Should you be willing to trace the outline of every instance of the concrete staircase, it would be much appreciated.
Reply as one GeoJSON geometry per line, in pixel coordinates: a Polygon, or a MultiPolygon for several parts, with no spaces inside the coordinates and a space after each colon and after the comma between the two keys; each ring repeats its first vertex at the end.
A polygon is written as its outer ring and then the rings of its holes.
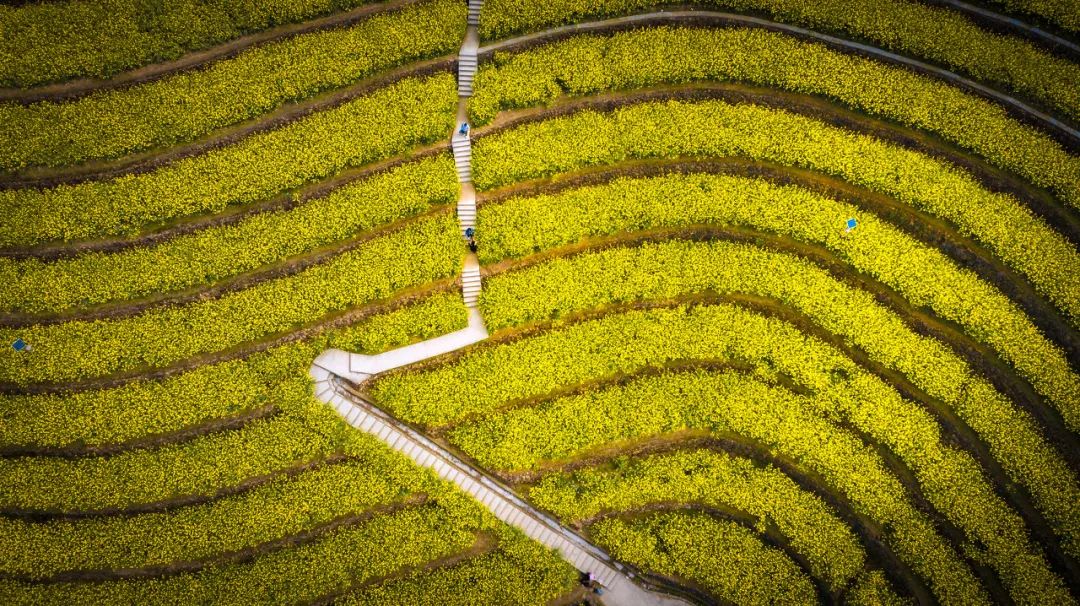
{"type": "Polygon", "coordinates": [[[469,134],[461,134],[460,129],[456,129],[451,141],[453,154],[458,178],[461,184],[471,184],[472,180],[471,165],[471,138],[469,134]]]}
{"type": "Polygon", "coordinates": [[[459,97],[470,97],[473,91],[473,84],[478,65],[479,37],[477,27],[479,23],[480,11],[483,4],[482,0],[469,0],[468,25],[465,38],[458,56],[458,91],[459,97]]]}
{"type": "Polygon", "coordinates": [[[458,93],[460,97],[470,97],[473,91],[473,84],[478,65],[477,54],[478,44],[467,44],[460,51],[458,59],[458,93]]]}
{"type": "Polygon", "coordinates": [[[475,27],[479,25],[481,9],[483,4],[483,0],[469,0],[468,5],[469,6],[468,10],[467,25],[475,27]]]}
{"type": "MultiPolygon", "coordinates": [[[[485,506],[499,519],[522,530],[529,537],[557,551],[578,570],[591,573],[606,588],[602,601],[609,606],[689,606],[689,602],[647,589],[633,571],[555,520],[538,511],[496,480],[463,462],[451,453],[410,427],[366,401],[356,387],[378,374],[447,353],[487,339],[488,335],[478,308],[478,301],[482,288],[480,268],[476,254],[466,254],[461,277],[463,299],[468,311],[468,325],[464,329],[376,355],[362,355],[335,349],[324,350],[314,361],[308,372],[315,382],[315,396],[333,407],[352,426],[376,436],[392,448],[408,456],[419,465],[431,468],[442,478],[453,482],[485,506]]],[[[476,195],[471,172],[471,130],[468,126],[467,105],[477,67],[478,33],[477,28],[482,0],[470,0],[467,33],[458,61],[459,97],[457,124],[451,139],[454,160],[461,189],[457,210],[461,232],[476,226],[476,195]]]]}
{"type": "Polygon", "coordinates": [[[475,228],[477,214],[475,189],[471,183],[461,183],[461,191],[457,207],[457,216],[463,236],[465,231],[470,228],[475,228]]]}
{"type": "Polygon", "coordinates": [[[313,367],[312,375],[315,380],[318,397],[331,405],[350,425],[376,436],[386,444],[409,457],[419,465],[433,469],[442,479],[452,482],[486,507],[499,519],[519,529],[531,538],[550,548],[555,549],[578,570],[591,573],[605,587],[603,602],[609,606],[689,606],[689,602],[669,595],[648,590],[634,581],[638,577],[632,569],[614,560],[611,556],[556,520],[537,510],[497,480],[474,468],[420,433],[374,406],[358,392],[329,371],[313,367]]]}
{"type": "Polygon", "coordinates": [[[462,283],[464,303],[470,309],[477,309],[479,296],[482,289],[480,270],[479,264],[473,255],[473,263],[466,262],[462,275],[462,283]]]}

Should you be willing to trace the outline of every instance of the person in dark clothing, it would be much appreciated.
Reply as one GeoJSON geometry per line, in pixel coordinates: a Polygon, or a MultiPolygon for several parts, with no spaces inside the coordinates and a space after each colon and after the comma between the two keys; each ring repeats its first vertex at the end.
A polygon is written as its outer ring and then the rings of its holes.
{"type": "Polygon", "coordinates": [[[471,227],[466,229],[465,234],[467,239],[467,243],[469,250],[473,253],[477,253],[477,244],[475,236],[475,229],[471,227]]]}

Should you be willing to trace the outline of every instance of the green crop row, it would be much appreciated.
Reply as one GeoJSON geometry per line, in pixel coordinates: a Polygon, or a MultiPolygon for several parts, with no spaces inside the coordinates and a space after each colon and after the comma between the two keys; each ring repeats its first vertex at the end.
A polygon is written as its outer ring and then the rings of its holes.
{"type": "Polygon", "coordinates": [[[112,606],[210,603],[228,606],[255,606],[273,603],[310,603],[323,596],[347,591],[356,583],[379,578],[409,567],[464,551],[474,543],[476,532],[491,524],[474,504],[452,494],[439,496],[435,504],[378,516],[357,526],[338,529],[313,542],[268,553],[248,562],[211,566],[197,573],[172,575],[153,580],[141,579],[92,583],[25,584],[0,579],[0,593],[11,606],[62,604],[76,606],[112,606]]]}
{"type": "MultiPolygon", "coordinates": [[[[744,436],[813,471],[852,503],[854,508],[886,529],[883,537],[900,558],[929,582],[942,602],[986,603],[986,597],[975,578],[927,519],[906,501],[904,487],[886,469],[877,452],[815,411],[814,401],[735,373],[708,374],[696,372],[634,380],[627,385],[560,398],[535,408],[520,409],[453,430],[450,439],[483,464],[498,468],[528,468],[546,461],[574,460],[607,445],[694,429],[744,436]]],[[[595,323],[592,327],[623,333],[602,345],[623,344],[646,332],[665,333],[672,341],[688,337],[688,333],[710,331],[715,310],[697,310],[688,315],[681,311],[636,313],[595,323]],[[679,325],[681,319],[694,326],[679,325]]],[[[583,341],[578,348],[601,347],[601,341],[583,341]]]]}
{"type": "Polygon", "coordinates": [[[173,432],[211,420],[272,404],[286,411],[302,405],[310,399],[307,372],[311,361],[323,348],[334,347],[353,352],[374,354],[421,339],[429,338],[463,328],[467,321],[465,308],[459,293],[434,295],[419,303],[368,318],[350,327],[335,330],[310,341],[282,346],[243,359],[202,366],[174,377],[156,381],[136,381],[114,388],[56,395],[0,395],[0,445],[17,448],[91,446],[121,444],[147,436],[173,432]],[[302,394],[292,387],[297,381],[305,386],[302,394]],[[288,397],[295,394],[303,399],[295,400],[288,397]]]}
{"type": "Polygon", "coordinates": [[[144,226],[199,213],[209,213],[266,199],[345,169],[403,153],[416,146],[442,140],[453,126],[457,98],[453,75],[444,73],[423,79],[405,79],[335,108],[304,117],[277,130],[256,134],[232,145],[179,161],[146,174],[128,175],[105,181],[92,181],[42,190],[30,188],[0,191],[0,211],[6,219],[0,227],[0,247],[29,246],[49,241],[85,239],[136,233],[144,226]]]}
{"type": "MultiPolygon", "coordinates": [[[[945,541],[932,530],[932,524],[906,500],[903,487],[887,470],[876,452],[817,412],[814,401],[733,373],[708,374],[697,372],[635,380],[627,385],[554,400],[537,407],[520,409],[453,430],[450,439],[484,464],[499,468],[529,467],[548,461],[573,461],[613,443],[622,444],[690,429],[747,437],[821,476],[829,487],[850,501],[855,509],[887,529],[883,537],[897,556],[928,582],[943,604],[962,596],[960,603],[986,602],[982,589],[945,541]]],[[[666,325],[673,338],[683,338],[685,328],[666,325]]],[[[658,330],[640,325],[615,328],[630,331],[658,330]]],[[[709,330],[702,321],[693,320],[695,330],[709,330]]]]}
{"type": "Polygon", "coordinates": [[[690,580],[727,603],[742,604],[804,605],[818,603],[813,584],[800,568],[779,549],[767,546],[751,531],[733,522],[713,518],[706,515],[676,512],[655,514],[636,520],[605,519],[592,526],[589,532],[599,545],[609,550],[614,557],[650,571],[690,580]]]}
{"type": "MultiPolygon", "coordinates": [[[[958,13],[902,0],[883,0],[854,3],[843,0],[707,0],[696,3],[707,8],[755,13],[763,12],[774,20],[864,40],[882,48],[928,60],[968,74],[977,79],[1033,97],[1071,116],[1080,115],[1080,93],[1074,84],[1080,77],[1080,66],[1051,54],[1020,38],[999,35],[985,30],[958,13]]],[[[571,22],[622,15],[663,6],[658,0],[559,0],[549,3],[537,3],[524,0],[495,0],[485,5],[480,34],[486,38],[495,38],[571,22]]],[[[681,56],[673,48],[664,59],[681,56]]]]}
{"type": "Polygon", "coordinates": [[[858,110],[925,130],[983,156],[993,163],[1052,191],[1074,207],[1080,208],[1080,158],[1069,153],[1049,136],[1010,117],[1002,107],[944,83],[911,72],[771,32],[740,29],[715,31],[672,28],[659,28],[605,36],[578,37],[503,58],[481,69],[476,78],[477,96],[469,103],[476,121],[488,121],[499,109],[540,105],[566,94],[587,95],[606,91],[711,80],[746,82],[832,98],[858,110]]]}
{"type": "MultiPolygon", "coordinates": [[[[409,492],[428,492],[430,483],[409,461],[393,454],[370,436],[371,444],[361,461],[334,464],[289,478],[281,478],[238,495],[221,498],[204,505],[130,517],[110,517],[76,521],[27,522],[0,518],[0,547],[6,555],[0,571],[35,578],[46,578],[72,570],[134,569],[199,560],[255,546],[382,505],[388,505],[406,498],[409,492]]],[[[160,472],[175,473],[177,469],[165,466],[160,472]]],[[[242,466],[244,461],[229,461],[242,466]]]]}
{"type": "Polygon", "coordinates": [[[219,351],[295,328],[334,312],[386,298],[401,290],[450,276],[461,270],[461,241],[455,218],[444,216],[418,221],[401,230],[370,241],[352,251],[288,277],[266,281],[217,299],[176,307],[153,308],[137,316],[115,320],[78,321],[16,329],[0,329],[1,338],[24,338],[34,349],[30,352],[9,351],[0,356],[3,362],[2,379],[17,383],[69,381],[144,368],[157,368],[204,353],[219,351]]]}
{"type": "Polygon", "coordinates": [[[756,519],[759,531],[773,526],[789,541],[793,549],[807,559],[815,576],[823,580],[834,591],[840,591],[862,572],[865,562],[865,553],[856,536],[819,497],[805,491],[780,471],[771,467],[761,468],[750,460],[708,451],[693,451],[629,459],[618,459],[608,468],[592,468],[575,472],[549,475],[528,490],[529,499],[540,508],[551,511],[567,522],[585,519],[604,513],[626,511],[653,503],[681,502],[723,506],[747,513],[756,519]]]}
{"type": "Polygon", "coordinates": [[[149,5],[128,0],[70,0],[62,2],[30,3],[25,7],[0,6],[0,28],[5,34],[0,41],[0,86],[27,87],[81,77],[103,78],[150,63],[174,59],[189,51],[205,48],[253,32],[284,24],[300,22],[322,15],[367,4],[371,0],[289,0],[273,2],[222,0],[183,0],[161,5],[149,5]]]}
{"type": "MultiPolygon", "coordinates": [[[[946,445],[934,417],[917,405],[907,401],[877,377],[861,369],[835,349],[798,331],[791,325],[729,306],[716,306],[685,314],[675,311],[628,314],[507,345],[482,350],[454,364],[419,373],[404,373],[377,380],[372,392],[379,401],[403,417],[425,423],[462,414],[491,412],[507,403],[541,397],[558,388],[631,372],[677,360],[746,360],[758,364],[769,364],[818,394],[808,405],[830,419],[843,419],[892,451],[911,468],[930,502],[956,525],[987,547],[983,557],[1001,572],[1014,596],[1060,595],[1063,587],[1029,539],[1022,520],[996,494],[971,456],[946,445]],[[460,377],[469,376],[468,402],[451,390],[464,390],[460,377]]],[[[576,430],[577,424],[561,417],[560,436],[536,429],[546,424],[524,408],[473,426],[467,425],[450,431],[451,439],[485,465],[513,469],[526,462],[554,458],[543,455],[569,442],[584,445],[599,429],[576,430]]],[[[634,423],[642,414],[662,424],[667,417],[634,396],[635,405],[641,406],[626,418],[610,413],[615,422],[634,423]]],[[[1071,498],[1049,497],[1062,504],[1066,538],[1075,535],[1075,512],[1067,506],[1071,498]]],[[[700,418],[709,429],[717,412],[697,412],[689,416],[690,427],[700,418]]],[[[1058,484],[1075,495],[1075,482],[1058,484]]]]}
{"type": "Polygon", "coordinates": [[[1052,22],[1072,32],[1080,32],[1080,12],[1077,8],[1075,0],[988,0],[989,2],[1003,6],[1008,10],[1035,16],[1052,22]]]}
{"type": "Polygon", "coordinates": [[[641,104],[606,113],[587,111],[518,128],[480,140],[474,148],[473,165],[476,186],[482,190],[592,166],[615,163],[629,158],[742,156],[821,171],[885,194],[956,224],[962,232],[975,237],[1022,274],[1071,318],[1074,324],[1080,325],[1080,251],[1011,196],[990,192],[965,173],[918,153],[780,110],[712,101],[696,103],[671,102],[641,104]]]}
{"type": "MultiPolygon", "coordinates": [[[[503,204],[481,206],[478,221],[484,240],[480,261],[489,263],[595,237],[658,227],[674,227],[704,223],[747,225],[826,247],[855,269],[869,275],[903,294],[916,308],[928,307],[941,317],[961,325],[970,336],[992,346],[1061,410],[1070,426],[1080,429],[1080,380],[1071,369],[1063,352],[1046,339],[1014,303],[970,272],[959,269],[948,257],[855,207],[797,187],[775,185],[759,179],[699,174],[642,179],[619,179],[611,183],[528,198],[515,198],[503,204]],[[858,217],[858,228],[849,234],[842,229],[848,217],[858,217]]],[[[971,382],[966,370],[938,384],[950,386],[947,394],[928,386],[927,390],[952,403],[961,385],[971,382]]],[[[1011,407],[982,385],[966,393],[975,400],[989,399],[999,406],[1011,407]]],[[[956,363],[939,366],[939,373],[949,373],[956,363]]],[[[487,322],[501,325],[497,315],[487,317],[487,322]]]]}
{"type": "Polygon", "coordinates": [[[310,410],[293,410],[270,419],[251,422],[240,430],[220,432],[159,448],[128,451],[113,456],[84,458],[28,457],[0,459],[0,510],[79,512],[129,507],[196,495],[212,495],[220,489],[234,487],[249,479],[281,471],[297,465],[324,458],[340,450],[346,441],[345,427],[325,404],[312,400],[310,381],[297,380],[276,385],[285,397],[305,403],[310,410]]]}
{"type": "Polygon", "coordinates": [[[337,602],[342,606],[507,606],[546,606],[558,596],[565,593],[577,582],[577,572],[551,551],[515,532],[500,532],[498,549],[494,552],[473,558],[455,566],[421,572],[409,577],[362,590],[345,596],[337,602]]]}
{"type": "Polygon", "coordinates": [[[16,104],[0,104],[0,170],[15,171],[33,166],[61,167],[92,160],[109,160],[142,151],[190,142],[213,131],[269,112],[288,102],[300,101],[324,90],[345,86],[383,70],[429,57],[447,54],[456,48],[464,36],[466,5],[459,0],[427,0],[401,10],[376,16],[347,28],[322,31],[256,47],[232,58],[211,64],[205,69],[186,72],[138,86],[101,92],[69,102],[41,102],[28,106],[16,104]]]}
{"type": "MultiPolygon", "coordinates": [[[[708,292],[748,294],[776,299],[802,313],[830,333],[867,352],[872,359],[905,375],[915,386],[940,399],[977,432],[1014,482],[1026,486],[1066,540],[1080,536],[1080,518],[1072,504],[1080,498],[1080,483],[1063,458],[1045,441],[1035,423],[940,343],[917,334],[865,292],[847,286],[807,261],[754,247],[723,242],[700,244],[675,241],[633,249],[614,249],[551,262],[488,280],[480,305],[491,328],[555,318],[609,304],[708,292]]],[[[838,410],[846,410],[857,426],[891,448],[917,469],[922,465],[951,465],[950,477],[971,476],[976,462],[936,452],[938,428],[933,418],[921,408],[905,401],[878,379],[865,375],[859,384],[867,395],[836,393],[838,410]],[[918,435],[920,439],[911,444],[900,435],[918,435]],[[907,429],[901,434],[892,424],[901,422],[907,429]]],[[[828,375],[798,370],[798,360],[792,358],[788,372],[820,390],[828,375]]],[[[831,349],[819,350],[804,351],[805,360],[821,360],[827,350],[837,366],[850,362],[831,349]]],[[[938,485],[927,491],[947,502],[948,485],[938,485]]],[[[974,474],[968,484],[982,485],[980,474],[974,474]]],[[[992,494],[988,486],[970,498],[992,494]]],[[[790,328],[786,337],[798,342],[797,334],[790,328]]],[[[931,482],[945,476],[939,473],[927,475],[931,482]]]]}
{"type": "Polygon", "coordinates": [[[0,258],[0,305],[5,311],[47,313],[178,290],[211,283],[333,243],[343,241],[384,224],[426,212],[434,207],[455,201],[458,187],[451,157],[447,154],[405,165],[335,190],[325,197],[316,198],[292,209],[255,214],[236,224],[208,228],[149,247],[136,247],[117,253],[90,253],[54,262],[0,258]]]}

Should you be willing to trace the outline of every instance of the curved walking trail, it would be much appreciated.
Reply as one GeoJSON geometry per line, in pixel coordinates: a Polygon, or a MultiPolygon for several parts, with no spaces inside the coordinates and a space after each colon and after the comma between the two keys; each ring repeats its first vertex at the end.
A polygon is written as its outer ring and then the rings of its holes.
{"type": "MultiPolygon", "coordinates": [[[[482,286],[479,263],[475,254],[465,255],[462,277],[463,298],[468,311],[468,327],[455,332],[376,355],[362,355],[331,348],[318,356],[310,369],[317,397],[333,407],[353,426],[377,436],[390,446],[412,458],[419,465],[431,468],[442,478],[451,481],[490,510],[499,519],[518,528],[531,538],[557,551],[580,571],[592,574],[605,588],[602,600],[610,606],[688,606],[688,601],[652,591],[628,568],[578,534],[538,511],[496,480],[464,462],[414,429],[398,421],[366,400],[350,387],[349,383],[361,383],[380,373],[454,351],[484,340],[489,336],[477,305],[482,286]]],[[[471,134],[466,111],[476,70],[479,39],[477,28],[482,0],[470,0],[467,32],[459,57],[458,85],[459,89],[458,125],[450,141],[461,187],[457,212],[462,233],[476,225],[476,196],[471,177],[471,134]]]]}

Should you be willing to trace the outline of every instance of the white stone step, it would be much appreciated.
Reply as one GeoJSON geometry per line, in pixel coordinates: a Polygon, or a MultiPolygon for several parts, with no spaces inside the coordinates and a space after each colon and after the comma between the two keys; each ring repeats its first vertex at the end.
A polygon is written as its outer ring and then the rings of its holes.
{"type": "Polygon", "coordinates": [[[350,412],[346,418],[347,422],[352,425],[356,426],[361,418],[365,413],[361,410],[355,407],[350,412]]]}
{"type": "Polygon", "coordinates": [[[360,422],[359,429],[370,433],[375,425],[377,421],[374,417],[368,415],[360,422]]]}

